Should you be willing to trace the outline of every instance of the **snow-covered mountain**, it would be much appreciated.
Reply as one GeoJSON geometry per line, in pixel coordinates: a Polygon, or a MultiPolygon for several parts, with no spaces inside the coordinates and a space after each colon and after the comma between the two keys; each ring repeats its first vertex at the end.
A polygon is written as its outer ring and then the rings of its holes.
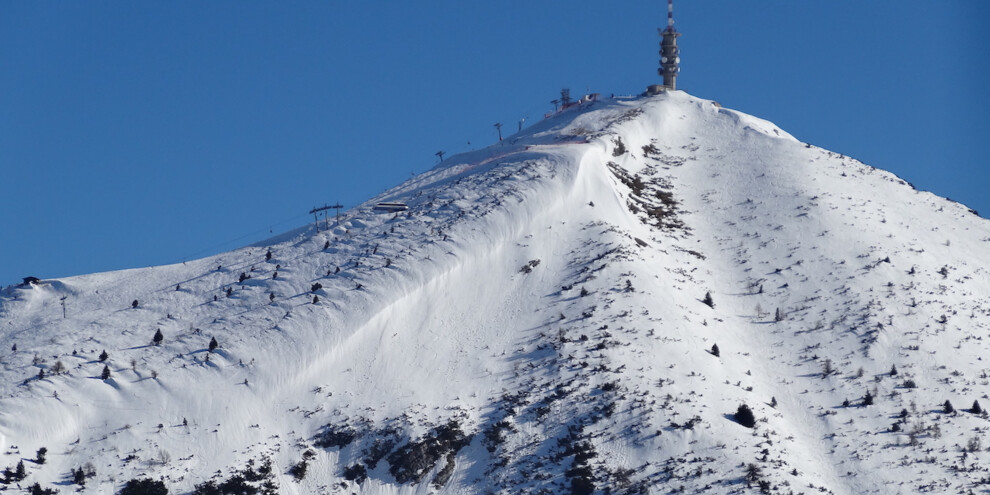
{"type": "Polygon", "coordinates": [[[656,96],[599,101],[571,108],[488,149],[459,155],[346,213],[330,230],[305,227],[260,244],[183,264],[73,277],[5,288],[0,294],[0,466],[11,468],[0,491],[33,485],[86,493],[115,493],[133,479],[161,480],[171,493],[249,493],[248,485],[279,493],[742,493],[977,493],[990,487],[987,429],[988,394],[990,302],[990,223],[963,206],[918,190],[891,174],[797,140],[773,124],[677,91],[656,96]],[[407,212],[376,211],[375,204],[388,201],[408,204],[407,212]],[[747,427],[744,408],[753,412],[755,425],[747,427]]]}

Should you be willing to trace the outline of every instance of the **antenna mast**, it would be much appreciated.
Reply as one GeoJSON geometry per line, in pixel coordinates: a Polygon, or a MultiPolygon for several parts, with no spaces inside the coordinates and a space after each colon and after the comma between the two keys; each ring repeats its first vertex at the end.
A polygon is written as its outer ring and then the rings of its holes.
{"type": "Polygon", "coordinates": [[[663,77],[663,85],[671,90],[676,90],[676,79],[679,72],[679,52],[676,39],[682,34],[677,32],[674,26],[673,11],[673,0],[668,0],[668,14],[667,27],[660,32],[662,39],[661,43],[660,58],[661,65],[657,73],[663,77]]]}

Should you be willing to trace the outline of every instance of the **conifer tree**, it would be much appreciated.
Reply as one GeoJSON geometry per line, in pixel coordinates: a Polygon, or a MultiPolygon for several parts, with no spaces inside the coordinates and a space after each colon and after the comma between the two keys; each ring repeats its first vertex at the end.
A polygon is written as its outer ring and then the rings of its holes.
{"type": "Polygon", "coordinates": [[[706,292],[705,296],[702,302],[707,305],[711,308],[714,308],[714,302],[710,292],[706,292]]]}
{"type": "Polygon", "coordinates": [[[164,483],[160,480],[142,479],[133,479],[128,481],[118,495],[168,495],[168,490],[164,483]]]}
{"type": "Polygon", "coordinates": [[[58,493],[55,489],[49,488],[42,488],[40,484],[36,482],[28,488],[28,493],[31,495],[55,495],[58,493]]]}
{"type": "Polygon", "coordinates": [[[754,428],[756,424],[755,416],[747,404],[741,404],[734,415],[735,421],[741,425],[748,428],[754,428]]]}
{"type": "Polygon", "coordinates": [[[955,412],[955,410],[953,406],[949,400],[946,400],[943,406],[944,413],[949,414],[951,414],[955,412]]]}
{"type": "Polygon", "coordinates": [[[212,337],[208,347],[208,351],[211,353],[215,351],[218,347],[218,343],[215,338],[216,337],[212,337]]]}
{"type": "Polygon", "coordinates": [[[132,308],[137,308],[139,304],[138,300],[136,299],[132,301],[132,308]]]}
{"type": "Polygon", "coordinates": [[[160,329],[157,329],[155,334],[153,338],[153,342],[156,346],[161,344],[163,340],[163,335],[160,329]]]}
{"type": "Polygon", "coordinates": [[[109,356],[105,349],[104,349],[99,356],[99,361],[101,362],[105,362],[109,357],[109,356]]]}
{"type": "Polygon", "coordinates": [[[718,344],[713,344],[711,351],[711,355],[712,354],[716,357],[720,357],[720,351],[718,346],[716,345],[718,344]]]}
{"type": "Polygon", "coordinates": [[[101,379],[105,381],[110,378],[111,374],[109,367],[105,365],[105,366],[101,374],[101,379]]]}
{"type": "Polygon", "coordinates": [[[86,482],[86,474],[82,468],[73,469],[72,472],[73,483],[80,486],[84,486],[86,482]]]}

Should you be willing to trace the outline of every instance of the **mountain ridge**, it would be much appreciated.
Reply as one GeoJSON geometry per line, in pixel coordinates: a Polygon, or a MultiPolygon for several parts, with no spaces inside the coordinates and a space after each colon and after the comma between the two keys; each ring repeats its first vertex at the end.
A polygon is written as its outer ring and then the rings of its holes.
{"type": "Polygon", "coordinates": [[[986,483],[984,449],[960,449],[987,427],[985,414],[943,414],[936,406],[952,398],[959,409],[985,396],[986,370],[979,361],[990,311],[990,278],[978,258],[990,240],[990,225],[962,206],[914,189],[895,176],[799,141],[769,122],[676,91],[650,98],[606,100],[566,110],[492,147],[454,157],[349,211],[328,233],[306,227],[252,246],[187,263],[66,278],[0,291],[0,345],[4,365],[0,391],[0,468],[47,445],[48,461],[29,469],[28,481],[66,484],[67,472],[95,459],[95,475],[83,492],[102,493],[140,475],[163,479],[175,493],[187,493],[208,479],[227,480],[251,460],[269,459],[278,493],[488,493],[592,492],[653,493],[684,489],[729,493],[757,489],[772,493],[912,493],[922,488],[963,491],[986,483]],[[755,430],[737,424],[734,414],[741,403],[750,406],[758,419],[755,430]],[[372,212],[380,201],[404,201],[410,210],[396,215],[372,212]],[[102,349],[110,353],[111,379],[100,380],[102,349]],[[305,460],[304,478],[297,482],[290,470],[305,460]],[[55,361],[63,361],[69,373],[50,375],[55,361]],[[166,335],[160,347],[150,343],[156,328],[166,335]]]}

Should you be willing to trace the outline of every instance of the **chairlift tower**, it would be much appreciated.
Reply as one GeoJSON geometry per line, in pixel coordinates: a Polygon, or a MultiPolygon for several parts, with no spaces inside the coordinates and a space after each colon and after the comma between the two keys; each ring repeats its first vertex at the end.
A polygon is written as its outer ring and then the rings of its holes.
{"type": "Polygon", "coordinates": [[[668,18],[667,27],[659,32],[662,39],[660,47],[660,68],[657,73],[663,77],[663,85],[671,90],[676,90],[676,79],[679,72],[679,50],[677,46],[677,38],[682,34],[677,32],[674,26],[673,13],[673,0],[668,0],[668,18]]]}

